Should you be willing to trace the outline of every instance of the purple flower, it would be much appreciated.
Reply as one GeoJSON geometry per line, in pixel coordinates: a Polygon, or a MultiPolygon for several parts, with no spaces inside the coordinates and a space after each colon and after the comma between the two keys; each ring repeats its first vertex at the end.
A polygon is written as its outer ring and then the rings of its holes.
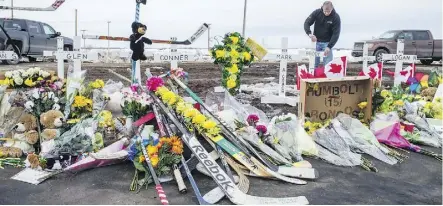
{"type": "Polygon", "coordinates": [[[268,133],[267,132],[267,127],[264,125],[257,125],[256,128],[257,131],[259,131],[259,133],[264,134],[268,133]]]}
{"type": "Polygon", "coordinates": [[[254,126],[259,120],[259,117],[257,115],[253,114],[252,114],[247,117],[247,121],[250,126],[254,126]]]}
{"type": "Polygon", "coordinates": [[[156,91],[158,87],[160,87],[164,85],[163,79],[159,77],[151,77],[151,78],[147,80],[147,86],[150,91],[156,91]]]}

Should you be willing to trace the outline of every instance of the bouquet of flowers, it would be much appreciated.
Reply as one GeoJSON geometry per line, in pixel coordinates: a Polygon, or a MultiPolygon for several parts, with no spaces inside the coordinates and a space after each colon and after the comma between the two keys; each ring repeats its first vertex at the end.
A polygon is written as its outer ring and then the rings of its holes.
{"type": "Polygon", "coordinates": [[[42,70],[38,67],[34,67],[26,70],[21,69],[12,71],[7,71],[5,74],[5,79],[1,80],[0,81],[0,85],[5,85],[9,87],[7,88],[30,88],[38,86],[45,83],[45,80],[51,80],[52,78],[51,74],[49,72],[42,70]]]}
{"type": "Polygon", "coordinates": [[[132,118],[132,120],[136,121],[146,114],[150,111],[152,110],[151,106],[151,101],[148,96],[144,93],[140,95],[127,92],[123,92],[124,97],[122,101],[121,106],[123,114],[124,115],[128,118],[132,118]]]}
{"type": "Polygon", "coordinates": [[[250,49],[245,45],[245,39],[239,33],[235,32],[233,33],[227,33],[222,41],[223,45],[217,45],[210,49],[210,54],[214,59],[214,63],[219,65],[223,67],[222,74],[222,86],[227,89],[229,93],[233,95],[237,93],[240,86],[240,77],[242,73],[243,66],[247,66],[253,61],[254,57],[250,49]]]}

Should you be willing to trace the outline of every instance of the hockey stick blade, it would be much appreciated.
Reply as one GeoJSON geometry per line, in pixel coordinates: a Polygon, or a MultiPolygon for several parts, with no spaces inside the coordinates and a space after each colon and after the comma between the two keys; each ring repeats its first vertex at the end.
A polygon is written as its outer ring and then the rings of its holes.
{"type": "Polygon", "coordinates": [[[210,158],[209,154],[200,143],[195,136],[191,136],[187,130],[183,126],[168,110],[158,97],[150,93],[149,95],[151,96],[155,103],[157,103],[170,119],[183,134],[182,140],[191,150],[208,171],[210,171],[213,179],[219,186],[230,200],[235,204],[247,204],[264,205],[275,204],[296,205],[309,204],[308,199],[304,196],[284,198],[279,198],[261,197],[248,195],[242,192],[214,160],[210,158]]]}
{"type": "Polygon", "coordinates": [[[0,10],[16,10],[33,11],[54,11],[58,9],[66,0],[56,0],[52,5],[46,8],[30,7],[16,7],[4,6],[0,6],[0,10]]]}

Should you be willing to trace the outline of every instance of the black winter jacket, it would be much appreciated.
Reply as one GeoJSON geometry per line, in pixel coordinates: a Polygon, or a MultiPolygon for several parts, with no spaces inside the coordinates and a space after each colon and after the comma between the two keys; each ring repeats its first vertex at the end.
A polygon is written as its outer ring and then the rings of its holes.
{"type": "Polygon", "coordinates": [[[311,34],[310,26],[315,23],[314,28],[314,33],[313,33],[316,37],[318,42],[329,42],[328,46],[331,50],[335,45],[339,38],[341,27],[341,22],[339,14],[335,12],[334,8],[329,16],[325,16],[321,8],[311,13],[304,23],[304,29],[307,35],[311,34]]]}

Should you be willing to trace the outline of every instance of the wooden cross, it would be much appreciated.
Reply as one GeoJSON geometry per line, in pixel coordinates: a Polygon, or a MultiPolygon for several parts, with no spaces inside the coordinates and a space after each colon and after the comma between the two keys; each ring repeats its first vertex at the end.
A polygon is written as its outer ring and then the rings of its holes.
{"type": "Polygon", "coordinates": [[[401,80],[397,78],[395,78],[403,69],[403,62],[408,63],[416,63],[414,62],[418,60],[416,55],[404,55],[404,39],[398,39],[397,44],[397,53],[395,54],[383,54],[382,59],[384,61],[394,61],[396,62],[395,67],[394,86],[397,86],[401,84],[401,80]]]}
{"type": "Polygon", "coordinates": [[[51,57],[55,56],[57,60],[57,74],[59,78],[64,78],[64,61],[65,59],[74,61],[74,72],[78,72],[81,71],[81,61],[84,60],[98,60],[98,53],[94,52],[89,52],[85,53],[80,51],[81,45],[81,37],[74,37],[74,51],[64,51],[64,44],[63,37],[58,37],[57,40],[57,51],[44,51],[44,52],[43,56],[47,57],[51,57]]]}

